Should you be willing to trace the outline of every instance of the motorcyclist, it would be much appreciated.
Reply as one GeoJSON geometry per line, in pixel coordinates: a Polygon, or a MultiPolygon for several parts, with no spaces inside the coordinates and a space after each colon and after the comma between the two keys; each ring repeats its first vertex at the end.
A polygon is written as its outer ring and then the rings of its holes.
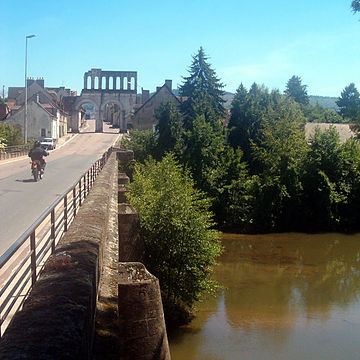
{"type": "Polygon", "coordinates": [[[43,174],[46,164],[45,160],[43,158],[44,156],[48,156],[49,154],[48,152],[41,148],[41,144],[39,140],[35,141],[33,148],[29,150],[28,156],[32,158],[31,159],[32,161],[39,160],[42,172],[43,174]]]}

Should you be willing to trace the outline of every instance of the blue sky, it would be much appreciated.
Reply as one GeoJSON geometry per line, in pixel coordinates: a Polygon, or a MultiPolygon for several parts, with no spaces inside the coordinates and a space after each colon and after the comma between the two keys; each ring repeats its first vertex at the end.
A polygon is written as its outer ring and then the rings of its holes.
{"type": "Polygon", "coordinates": [[[224,84],[226,91],[234,92],[241,82],[248,88],[254,82],[283,91],[287,81],[293,75],[300,76],[311,95],[339,96],[344,87],[353,81],[360,91],[360,47],[359,43],[360,25],[360,14],[353,15],[350,8],[351,0],[306,0],[300,1],[278,0],[269,1],[231,0],[188,1],[112,0],[64,0],[60,1],[26,0],[11,1],[0,0],[0,87],[24,86],[25,35],[36,34],[35,38],[29,39],[28,56],[28,77],[45,77],[45,85],[51,87],[64,86],[81,92],[83,84],[83,74],[92,68],[100,68],[104,70],[138,71],[138,92],[143,88],[153,91],[167,79],[172,79],[174,88],[182,82],[182,76],[187,76],[192,56],[202,46],[209,57],[209,61],[224,84]]]}

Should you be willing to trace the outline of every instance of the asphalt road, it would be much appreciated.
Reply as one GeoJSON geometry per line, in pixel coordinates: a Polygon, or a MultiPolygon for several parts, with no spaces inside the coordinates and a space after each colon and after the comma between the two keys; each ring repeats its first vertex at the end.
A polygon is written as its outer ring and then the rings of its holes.
{"type": "Polygon", "coordinates": [[[114,143],[119,136],[118,129],[112,129],[104,123],[104,133],[94,133],[95,123],[91,119],[84,130],[62,146],[52,151],[46,159],[47,164],[44,177],[40,182],[34,182],[30,170],[30,159],[26,157],[8,162],[0,161],[0,255],[4,253],[27,229],[58,197],[74,184],[77,179],[114,143]]]}

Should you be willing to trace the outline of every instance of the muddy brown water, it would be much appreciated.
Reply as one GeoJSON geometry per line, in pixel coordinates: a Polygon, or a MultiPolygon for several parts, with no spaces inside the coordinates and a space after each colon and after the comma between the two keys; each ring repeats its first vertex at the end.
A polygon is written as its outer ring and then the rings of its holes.
{"type": "Polygon", "coordinates": [[[217,297],[205,299],[203,303],[199,305],[196,319],[188,326],[169,335],[172,360],[193,360],[282,359],[308,359],[345,360],[360,359],[360,234],[351,235],[333,234],[312,235],[295,233],[252,235],[223,234],[224,253],[219,260],[214,276],[226,288],[218,293],[217,297]]]}

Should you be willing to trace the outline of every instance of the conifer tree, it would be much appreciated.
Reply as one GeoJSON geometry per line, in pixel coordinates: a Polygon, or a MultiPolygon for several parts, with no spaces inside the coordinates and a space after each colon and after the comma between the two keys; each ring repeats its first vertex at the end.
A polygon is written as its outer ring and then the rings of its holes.
{"type": "Polygon", "coordinates": [[[182,111],[185,116],[185,125],[187,129],[192,128],[192,120],[198,115],[204,115],[207,122],[213,122],[215,118],[223,117],[225,114],[225,109],[223,105],[224,101],[222,97],[225,93],[222,89],[224,86],[216,76],[215,72],[207,61],[208,59],[202,47],[201,46],[197,54],[193,56],[193,61],[189,70],[190,74],[188,77],[184,77],[184,82],[180,88],[180,95],[187,98],[183,103],[182,111]]]}
{"type": "Polygon", "coordinates": [[[352,9],[354,13],[359,12],[360,10],[360,0],[353,0],[351,4],[352,9]]]}
{"type": "Polygon", "coordinates": [[[300,77],[294,75],[287,81],[285,92],[284,90],[285,95],[291,98],[296,102],[300,104],[307,105],[309,104],[309,98],[306,90],[307,86],[306,85],[302,85],[300,77]]]}
{"type": "Polygon", "coordinates": [[[347,118],[352,121],[357,121],[360,113],[360,95],[354,83],[347,85],[341,93],[341,95],[336,102],[339,107],[339,113],[343,118],[347,118]]]}

